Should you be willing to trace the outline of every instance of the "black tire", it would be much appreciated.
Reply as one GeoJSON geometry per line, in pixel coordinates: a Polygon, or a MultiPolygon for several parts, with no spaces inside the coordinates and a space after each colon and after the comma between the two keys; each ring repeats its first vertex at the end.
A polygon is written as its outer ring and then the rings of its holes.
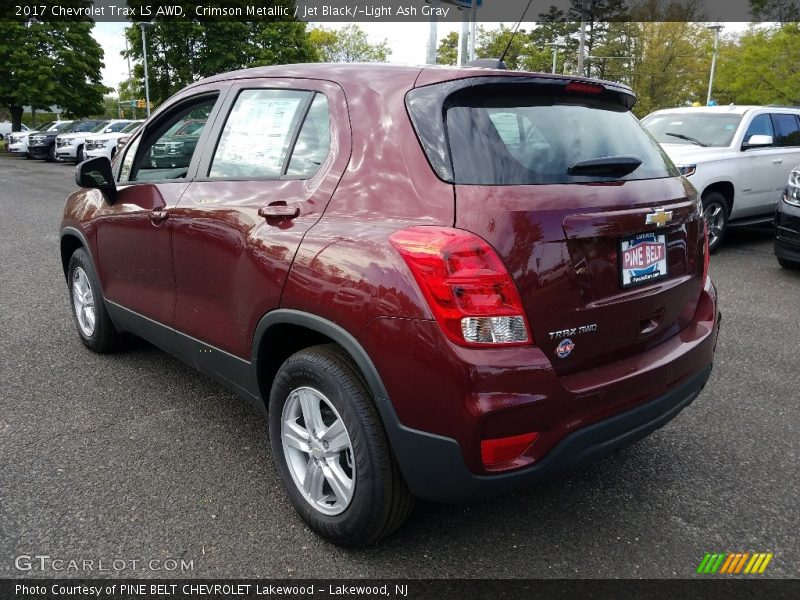
{"type": "Polygon", "coordinates": [[[53,162],[57,162],[58,158],[56,154],[55,144],[54,144],[52,145],[51,145],[49,150],[47,160],[53,162]]]}
{"type": "Polygon", "coordinates": [[[115,328],[107,312],[98,279],[94,269],[92,261],[88,254],[83,248],[79,248],[72,255],[69,262],[67,279],[73,318],[79,336],[84,345],[96,353],[107,353],[116,350],[120,345],[123,336],[115,328]],[[94,315],[94,328],[88,333],[81,324],[75,298],[77,291],[75,286],[77,273],[79,269],[83,272],[88,280],[93,301],[94,315]]]}
{"type": "Polygon", "coordinates": [[[84,146],[80,145],[77,150],[76,153],[76,164],[81,162],[85,159],[84,150],[84,146]]]}
{"type": "Polygon", "coordinates": [[[783,268],[789,270],[800,270],[800,262],[795,262],[780,258],[776,258],[779,264],[783,268]]]}
{"type": "Polygon", "coordinates": [[[708,225],[709,239],[709,250],[712,254],[719,248],[727,231],[730,208],[726,199],[720,192],[711,192],[704,196],[702,202],[704,217],[708,225]]]}
{"type": "MultiPolygon", "coordinates": [[[[363,546],[371,544],[389,535],[402,525],[413,509],[414,500],[394,459],[376,407],[360,372],[348,355],[336,345],[320,345],[297,352],[281,366],[272,385],[269,407],[270,441],[274,460],[291,503],[304,522],[315,532],[334,543],[346,546],[363,546]],[[341,418],[350,442],[354,469],[352,495],[344,511],[334,515],[325,514],[307,500],[294,480],[282,439],[282,424],[284,409],[296,390],[301,389],[319,391],[336,412],[332,419],[341,418]]],[[[307,452],[310,466],[314,458],[307,452]]],[[[326,485],[331,486],[323,480],[320,490],[326,485]]]]}

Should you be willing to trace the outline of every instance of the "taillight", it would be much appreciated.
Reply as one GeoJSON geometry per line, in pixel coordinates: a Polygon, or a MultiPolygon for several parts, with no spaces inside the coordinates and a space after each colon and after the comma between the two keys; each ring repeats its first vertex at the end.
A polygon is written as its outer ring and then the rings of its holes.
{"type": "Polygon", "coordinates": [[[704,287],[708,277],[709,264],[710,260],[709,243],[708,229],[707,222],[703,218],[704,240],[703,272],[702,280],[704,287]]]}
{"type": "Polygon", "coordinates": [[[530,344],[532,338],[519,294],[505,266],[490,245],[478,236],[466,231],[450,228],[422,226],[403,229],[392,234],[390,241],[407,263],[433,314],[446,336],[459,345],[486,347],[530,344]]]}

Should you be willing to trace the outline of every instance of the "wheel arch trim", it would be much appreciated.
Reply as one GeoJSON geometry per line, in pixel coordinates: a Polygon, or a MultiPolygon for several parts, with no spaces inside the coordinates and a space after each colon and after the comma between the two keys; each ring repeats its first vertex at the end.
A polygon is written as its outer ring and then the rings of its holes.
{"type": "Polygon", "coordinates": [[[326,319],[313,314],[291,309],[275,309],[262,317],[255,330],[253,341],[251,362],[255,384],[259,383],[258,355],[260,347],[270,328],[280,325],[294,325],[301,326],[326,336],[341,346],[355,362],[363,375],[383,417],[383,411],[381,405],[389,402],[388,394],[375,366],[371,359],[356,338],[342,327],[326,319]]]}

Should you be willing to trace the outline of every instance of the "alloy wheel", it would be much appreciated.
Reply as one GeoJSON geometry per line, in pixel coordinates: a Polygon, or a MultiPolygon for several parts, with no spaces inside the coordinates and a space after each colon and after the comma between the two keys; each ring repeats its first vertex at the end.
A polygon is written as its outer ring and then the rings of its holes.
{"type": "Polygon", "coordinates": [[[711,202],[704,208],[703,215],[707,225],[710,246],[715,246],[717,241],[724,233],[725,223],[725,208],[720,204],[715,202],[711,202]]]}
{"type": "Polygon", "coordinates": [[[82,333],[88,338],[92,336],[95,330],[96,318],[94,295],[86,272],[80,266],[74,270],[72,280],[72,287],[73,305],[78,325],[82,333]]]}
{"type": "Polygon", "coordinates": [[[355,467],[352,442],[342,419],[335,407],[322,393],[312,387],[299,387],[290,393],[283,407],[281,422],[281,441],[285,459],[294,482],[303,497],[320,513],[331,516],[339,515],[346,510],[352,500],[355,487],[355,467]]]}

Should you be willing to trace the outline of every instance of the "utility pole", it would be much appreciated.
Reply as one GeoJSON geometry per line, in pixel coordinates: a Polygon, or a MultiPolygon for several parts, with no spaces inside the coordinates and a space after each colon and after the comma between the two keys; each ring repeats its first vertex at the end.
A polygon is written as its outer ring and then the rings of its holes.
{"type": "Polygon", "coordinates": [[[724,28],[722,25],[716,24],[707,28],[714,31],[714,43],[711,68],[709,80],[707,100],[707,106],[710,105],[712,98],[712,92],[718,49],[718,44],[720,31],[724,28]]]}
{"type": "MultiPolygon", "coordinates": [[[[429,33],[429,38],[427,52],[427,57],[426,64],[437,64],[438,21],[438,17],[435,16],[436,10],[433,10],[430,18],[429,33]]],[[[432,0],[431,4],[434,9],[439,7],[441,1],[437,0],[432,0]]]]}
{"type": "Polygon", "coordinates": [[[557,66],[558,50],[561,46],[561,44],[557,42],[552,42],[545,45],[552,46],[552,51],[553,55],[552,62],[552,68],[551,73],[556,74],[557,70],[557,66]]]}
{"type": "Polygon", "coordinates": [[[586,42],[586,33],[587,23],[585,19],[586,15],[586,0],[581,1],[581,17],[580,26],[579,47],[578,51],[577,74],[579,76],[585,76],[584,58],[586,42]]]}
{"type": "Polygon", "coordinates": [[[150,108],[149,85],[147,62],[146,41],[146,37],[145,32],[146,28],[151,27],[153,23],[144,22],[140,22],[139,25],[141,29],[142,36],[143,56],[144,60],[143,64],[144,70],[144,75],[146,102],[146,112],[148,118],[151,112],[150,108]]]}

